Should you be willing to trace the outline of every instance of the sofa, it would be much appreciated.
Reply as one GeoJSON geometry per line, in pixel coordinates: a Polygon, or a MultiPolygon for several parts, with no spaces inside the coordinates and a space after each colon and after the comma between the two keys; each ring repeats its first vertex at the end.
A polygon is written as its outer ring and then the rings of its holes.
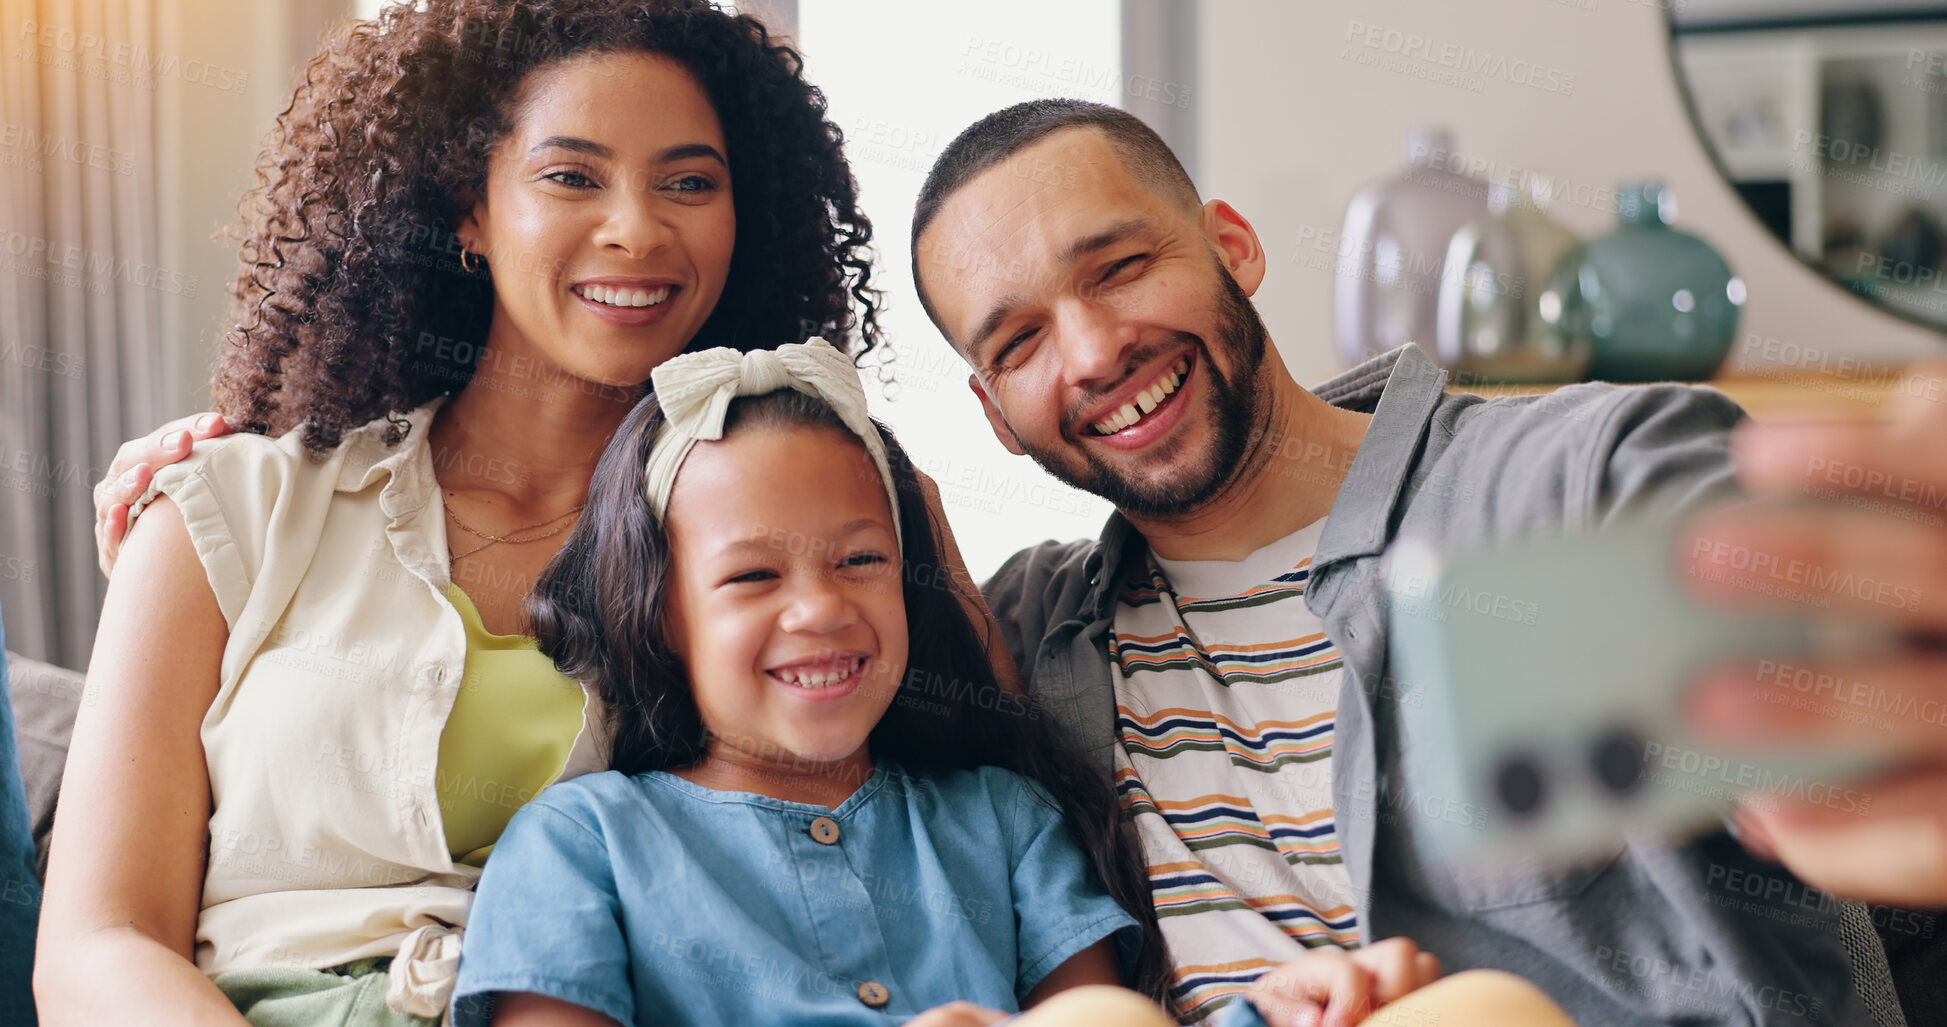
{"type": "Polygon", "coordinates": [[[5,657],[23,780],[36,848],[38,869],[44,878],[49,833],[73,724],[84,695],[85,679],[81,673],[30,659],[8,650],[5,657]]]}
{"type": "MultiPolygon", "coordinates": [[[[22,770],[40,873],[44,878],[49,834],[75,717],[83,702],[91,702],[82,673],[26,658],[10,651],[5,654],[22,770]]],[[[1900,1004],[1908,1010],[1908,1022],[1914,1026],[1947,1022],[1947,930],[1935,931],[1938,913],[1925,913],[1925,932],[1879,932],[1886,963],[1874,958],[1856,959],[1855,978],[1863,990],[1879,991],[1896,982],[1900,1004]]]]}

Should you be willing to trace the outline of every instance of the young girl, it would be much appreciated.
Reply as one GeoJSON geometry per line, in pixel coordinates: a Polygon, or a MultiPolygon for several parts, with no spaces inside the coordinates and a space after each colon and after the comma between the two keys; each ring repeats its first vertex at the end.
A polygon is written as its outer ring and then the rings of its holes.
{"type": "MultiPolygon", "coordinates": [[[[603,699],[612,736],[612,770],[555,785],[517,813],[496,847],[478,889],[455,996],[456,1022],[697,1024],[985,1022],[1080,985],[1160,981],[1150,903],[1106,783],[1075,771],[1036,710],[998,686],[954,585],[941,574],[935,535],[916,477],[894,440],[868,418],[856,371],[840,352],[820,341],[744,355],[723,348],[677,357],[654,370],[655,392],[629,415],[602,457],[581,523],[537,585],[530,608],[542,649],[603,699]]],[[[1125,992],[1122,999],[1164,1024],[1161,1010],[1125,992]]]]}

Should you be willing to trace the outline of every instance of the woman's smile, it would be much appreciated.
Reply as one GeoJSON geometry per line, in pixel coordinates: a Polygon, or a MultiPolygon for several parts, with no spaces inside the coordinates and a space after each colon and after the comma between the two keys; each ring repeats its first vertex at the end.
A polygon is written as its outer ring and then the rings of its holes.
{"type": "Polygon", "coordinates": [[[609,324],[624,328],[644,327],[661,321],[675,305],[672,301],[681,293],[681,286],[666,280],[619,278],[604,278],[578,283],[570,288],[570,292],[585,310],[609,324]]]}

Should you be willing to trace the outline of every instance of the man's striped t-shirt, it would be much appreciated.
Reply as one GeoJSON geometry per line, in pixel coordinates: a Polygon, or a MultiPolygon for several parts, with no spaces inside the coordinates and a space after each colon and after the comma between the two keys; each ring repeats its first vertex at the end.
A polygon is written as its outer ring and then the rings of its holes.
{"type": "Polygon", "coordinates": [[[1349,878],[1341,861],[1331,802],[1331,757],[1342,657],[1304,601],[1310,564],[1325,523],[1323,518],[1239,561],[1177,562],[1151,556],[1147,570],[1120,593],[1110,646],[1118,709],[1117,788],[1122,805],[1133,814],[1145,852],[1156,910],[1176,970],[1171,991],[1176,1013],[1188,1020],[1202,1020],[1270,968],[1318,946],[1359,946],[1349,878]]]}

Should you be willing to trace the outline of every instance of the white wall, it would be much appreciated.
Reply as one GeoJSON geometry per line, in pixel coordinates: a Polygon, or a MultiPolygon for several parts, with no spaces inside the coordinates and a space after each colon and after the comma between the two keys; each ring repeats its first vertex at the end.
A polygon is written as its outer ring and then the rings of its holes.
{"type": "Polygon", "coordinates": [[[1453,130],[1456,151],[1501,169],[1514,167],[1566,178],[1571,188],[1550,212],[1585,237],[1613,224],[1608,197],[1620,177],[1661,176],[1678,195],[1679,225],[1713,241],[1747,283],[1750,295],[1731,356],[1737,361],[1751,335],[1878,360],[1947,357],[1946,336],[1876,311],[1798,263],[1752,216],[1714,170],[1689,121],[1671,69],[1663,7],[1634,0],[1225,0],[1201,5],[1198,95],[1203,195],[1229,200],[1254,222],[1271,255],[1272,268],[1256,299],[1282,352],[1301,382],[1316,382],[1344,367],[1331,341],[1333,262],[1299,262],[1318,253],[1299,244],[1339,232],[1347,201],[1364,183],[1393,173],[1402,160],[1405,133],[1419,124],[1442,124],[1453,130]],[[1448,48],[1484,55],[1507,70],[1459,86],[1425,78],[1448,48]],[[1535,64],[1573,86],[1555,93],[1514,83],[1535,64]],[[1411,58],[1388,53],[1384,29],[1426,39],[1411,58]],[[1367,47],[1361,26],[1381,28],[1380,46],[1367,47]],[[1359,62],[1388,59],[1406,72],[1359,62]]]}
{"type": "Polygon", "coordinates": [[[254,162],[278,114],[289,102],[303,66],[316,53],[327,25],[347,14],[344,0],[307,0],[303,3],[270,3],[263,0],[159,0],[157,52],[189,65],[220,69],[208,78],[228,88],[180,77],[158,79],[157,122],[160,264],[195,278],[195,294],[163,296],[163,344],[172,357],[164,394],[171,417],[207,408],[209,368],[225,325],[228,285],[237,268],[237,243],[216,236],[235,221],[238,200],[254,183],[254,162]]]}

